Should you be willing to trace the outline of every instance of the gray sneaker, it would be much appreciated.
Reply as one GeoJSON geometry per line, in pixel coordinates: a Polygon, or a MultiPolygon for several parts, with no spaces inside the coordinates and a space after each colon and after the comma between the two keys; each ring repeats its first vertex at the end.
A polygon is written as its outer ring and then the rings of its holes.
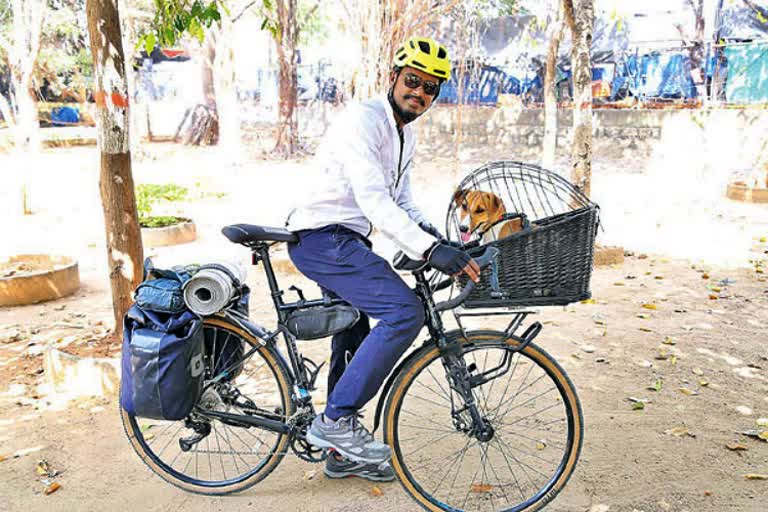
{"type": "Polygon", "coordinates": [[[363,425],[359,423],[357,416],[345,416],[335,421],[325,418],[322,414],[315,417],[307,435],[307,440],[315,446],[322,448],[333,448],[341,455],[354,461],[372,464],[378,464],[385,462],[391,458],[391,449],[386,445],[375,440],[363,425]]]}
{"type": "Polygon", "coordinates": [[[353,461],[349,459],[335,456],[332,452],[327,458],[324,472],[329,478],[340,479],[354,476],[377,482],[389,482],[395,480],[395,474],[392,468],[388,462],[384,462],[379,464],[368,464],[353,461]]]}

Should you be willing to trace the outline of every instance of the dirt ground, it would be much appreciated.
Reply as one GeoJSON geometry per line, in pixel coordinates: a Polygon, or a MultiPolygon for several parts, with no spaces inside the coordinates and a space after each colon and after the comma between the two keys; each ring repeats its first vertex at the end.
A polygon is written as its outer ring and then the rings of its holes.
{"type": "MultiPolygon", "coordinates": [[[[540,309],[536,319],[546,324],[537,342],[559,360],[574,382],[582,402],[586,427],[583,452],[575,473],[563,493],[546,509],[558,512],[763,511],[768,500],[768,480],[747,480],[745,474],[768,474],[768,443],[736,432],[758,429],[758,419],[768,417],[768,346],[766,342],[768,290],[761,262],[767,258],[768,210],[727,202],[703,184],[675,202],[662,191],[651,209],[642,190],[659,190],[658,155],[616,155],[596,160],[594,195],[603,208],[605,231],[600,235],[604,243],[619,243],[634,253],[622,266],[597,268],[593,275],[593,303],[540,309]],[[640,411],[629,398],[647,402],[640,411]]],[[[87,344],[107,335],[111,317],[94,149],[81,148],[46,152],[42,159],[58,170],[37,171],[30,177],[34,215],[19,218],[9,211],[0,227],[1,252],[53,251],[79,257],[82,287],[75,296],[48,303],[18,308],[0,308],[0,512],[43,508],[50,511],[143,510],[219,511],[246,508],[273,511],[329,511],[418,510],[397,483],[379,485],[384,496],[373,496],[371,483],[358,480],[332,481],[324,478],[319,468],[290,457],[265,481],[241,495],[213,499],[184,493],[155,477],[134,454],[123,434],[114,397],[64,401],[46,386],[40,355],[47,344],[87,344]],[[53,479],[62,487],[48,497],[34,467],[42,458],[61,474],[53,479]]],[[[194,244],[151,250],[160,265],[215,259],[247,259],[243,249],[228,243],[217,231],[226,223],[247,222],[280,225],[293,197],[311,189],[302,177],[309,162],[226,164],[214,150],[176,152],[160,145],[133,169],[139,182],[188,184],[194,198],[180,207],[198,223],[200,238],[194,244]]],[[[448,161],[422,159],[415,186],[429,216],[439,222],[458,174],[448,161]]],[[[250,316],[266,326],[274,326],[260,269],[251,269],[248,280],[254,291],[250,316]]],[[[328,340],[302,343],[304,353],[318,362],[328,357],[328,340]]],[[[302,277],[282,271],[280,278],[284,290],[291,284],[313,289],[302,277]]],[[[482,153],[472,153],[459,166],[464,170],[483,160],[482,153]]],[[[475,319],[471,326],[503,327],[499,319],[475,319]]],[[[14,193],[7,188],[0,192],[0,204],[13,204],[14,193]]],[[[393,252],[386,240],[376,239],[376,248],[385,255],[393,252]]],[[[0,169],[15,163],[0,154],[0,169]]],[[[315,395],[319,404],[324,399],[322,389],[315,395]]]]}

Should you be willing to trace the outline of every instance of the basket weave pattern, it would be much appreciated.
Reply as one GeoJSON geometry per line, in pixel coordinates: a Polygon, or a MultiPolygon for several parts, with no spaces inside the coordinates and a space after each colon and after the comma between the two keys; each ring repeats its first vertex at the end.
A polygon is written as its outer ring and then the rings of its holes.
{"type": "MultiPolygon", "coordinates": [[[[517,162],[496,162],[475,171],[462,182],[461,189],[491,191],[506,204],[514,204],[513,209],[533,220],[532,225],[508,237],[493,241],[469,252],[479,253],[487,246],[495,246],[500,252],[496,266],[485,269],[479,282],[464,304],[465,308],[482,308],[562,305],[590,298],[590,281],[593,265],[594,243],[599,223],[599,207],[590,201],[566,180],[550,171],[517,162]],[[524,201],[519,201],[521,189],[527,194],[524,201]]],[[[449,208],[447,223],[449,239],[456,240],[458,236],[457,205],[453,204],[449,208]]],[[[468,278],[464,275],[458,280],[462,289],[468,278]]]]}

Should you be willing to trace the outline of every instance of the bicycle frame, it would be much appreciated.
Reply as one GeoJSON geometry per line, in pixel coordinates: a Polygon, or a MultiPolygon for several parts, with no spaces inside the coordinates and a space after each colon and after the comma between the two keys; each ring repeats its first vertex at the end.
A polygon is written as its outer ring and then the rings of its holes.
{"type": "MultiPolygon", "coordinates": [[[[274,243],[260,242],[251,246],[253,264],[262,263],[278,321],[277,329],[272,332],[231,311],[224,312],[224,316],[261,340],[263,344],[273,343],[281,332],[285,340],[289,360],[286,365],[293,377],[293,392],[292,399],[298,411],[308,407],[313,411],[311,391],[315,389],[313,385],[314,378],[321,365],[309,370],[298,348],[295,338],[285,325],[287,317],[291,312],[309,307],[326,306],[344,303],[342,299],[326,296],[322,299],[306,300],[298,289],[300,300],[286,303],[270,260],[269,249],[274,243]]],[[[500,367],[492,370],[500,373],[491,377],[482,375],[472,376],[462,356],[462,348],[458,337],[446,332],[442,319],[433,297],[434,292],[444,288],[449,280],[432,287],[426,275],[426,268],[412,272],[416,280],[415,292],[422,300],[425,310],[425,324],[430,334],[424,344],[435,343],[440,351],[450,386],[460,395],[476,427],[480,428],[484,423],[477,409],[472,392],[473,388],[504,373],[506,369],[500,367]]],[[[211,411],[205,411],[209,415],[224,420],[241,423],[283,433],[291,432],[293,426],[279,421],[256,417],[211,411]]],[[[506,335],[521,341],[520,350],[532,340],[542,328],[539,323],[534,324],[519,338],[513,333],[531,311],[513,312],[514,317],[505,331],[506,335]]],[[[385,399],[399,370],[419,349],[415,349],[405,357],[389,376],[382,389],[374,418],[374,432],[378,426],[385,399]]],[[[248,359],[258,348],[254,347],[245,353],[242,358],[231,366],[236,365],[248,359]]],[[[459,320],[462,335],[464,330],[459,320]]],[[[214,377],[214,382],[223,376],[214,377]]]]}

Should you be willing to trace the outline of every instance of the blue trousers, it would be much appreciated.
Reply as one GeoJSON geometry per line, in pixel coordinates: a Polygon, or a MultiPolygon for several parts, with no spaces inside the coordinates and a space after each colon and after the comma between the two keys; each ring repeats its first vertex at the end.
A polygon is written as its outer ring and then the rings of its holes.
{"type": "Polygon", "coordinates": [[[334,420],[355,413],[373,398],[398,360],[414,341],[424,325],[425,317],[423,304],[413,291],[392,268],[388,262],[371,251],[371,243],[360,234],[338,225],[296,232],[300,241],[288,245],[289,255],[294,264],[303,274],[361,311],[361,320],[349,330],[334,336],[329,379],[329,396],[324,415],[334,420]],[[378,320],[377,325],[369,331],[367,316],[378,320]],[[345,365],[348,354],[353,354],[349,363],[345,365]]]}

